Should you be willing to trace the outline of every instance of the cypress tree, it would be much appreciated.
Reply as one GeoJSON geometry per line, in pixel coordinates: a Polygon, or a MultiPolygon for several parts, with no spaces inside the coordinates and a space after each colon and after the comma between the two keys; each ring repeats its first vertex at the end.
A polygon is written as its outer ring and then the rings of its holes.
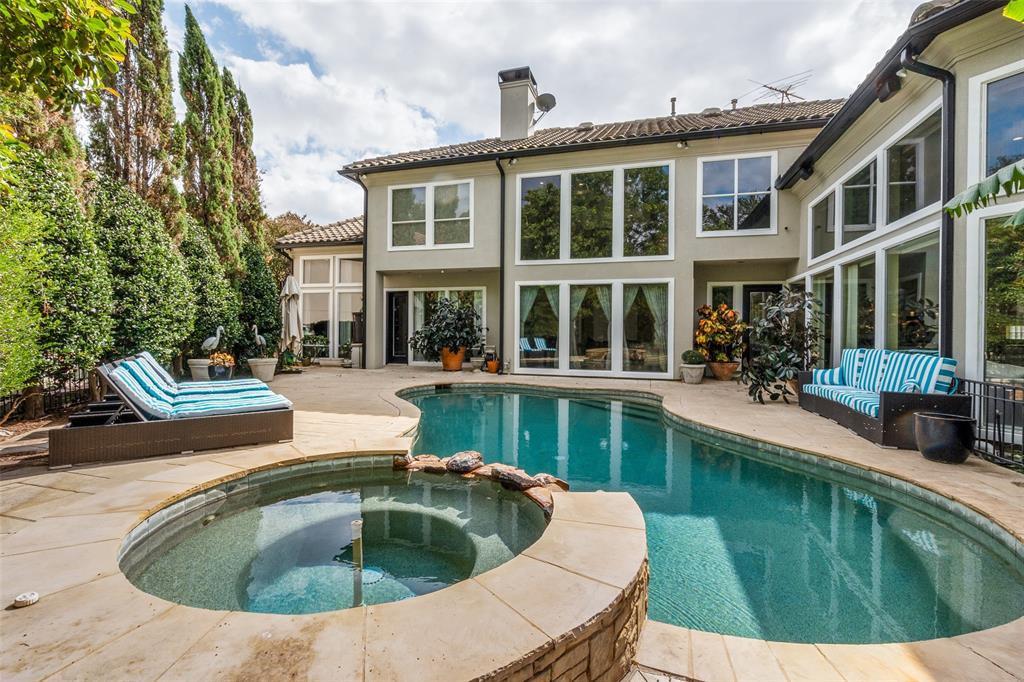
{"type": "Polygon", "coordinates": [[[267,352],[274,352],[281,331],[280,310],[278,287],[268,264],[266,248],[263,244],[254,240],[250,240],[242,246],[242,257],[245,270],[244,278],[240,281],[242,340],[235,351],[240,358],[255,357],[256,348],[252,327],[256,326],[259,332],[267,341],[267,352]]]}
{"type": "Polygon", "coordinates": [[[260,178],[256,158],[252,148],[253,136],[253,123],[252,114],[244,91],[237,85],[231,73],[225,66],[222,79],[226,104],[228,108],[233,144],[233,183],[235,208],[239,224],[249,238],[264,242],[263,222],[266,218],[260,197],[260,178]]]}
{"type": "Polygon", "coordinates": [[[173,153],[173,131],[176,121],[172,96],[173,86],[166,32],[162,22],[164,0],[134,0],[136,11],[130,18],[130,29],[137,42],[129,42],[124,60],[119,71],[108,79],[107,85],[120,95],[104,94],[101,104],[89,108],[89,119],[91,126],[89,152],[91,163],[109,177],[120,180],[160,211],[171,231],[177,226],[176,214],[182,210],[182,201],[174,182],[177,173],[173,153]]]}
{"type": "Polygon", "coordinates": [[[112,279],[114,321],[112,350],[115,358],[149,350],[160,362],[167,362],[179,353],[186,340],[192,336],[195,310],[193,289],[189,283],[184,261],[163,227],[159,213],[127,186],[116,180],[106,179],[101,182],[95,199],[93,212],[99,245],[105,253],[112,279]]]}
{"type": "Polygon", "coordinates": [[[184,185],[186,201],[189,211],[206,229],[218,253],[231,272],[239,267],[239,243],[233,195],[232,161],[233,157],[230,121],[219,71],[198,23],[190,8],[186,6],[184,49],[180,55],[178,73],[181,94],[186,104],[186,112],[184,121],[185,139],[184,185]]]}
{"type": "Polygon", "coordinates": [[[188,216],[183,221],[183,237],[179,247],[184,260],[196,307],[194,331],[185,341],[185,349],[194,359],[208,355],[201,348],[202,341],[213,335],[218,325],[226,328],[222,338],[222,347],[231,348],[244,339],[240,321],[241,303],[238,291],[234,288],[228,278],[223,265],[205,230],[192,218],[188,216]]]}

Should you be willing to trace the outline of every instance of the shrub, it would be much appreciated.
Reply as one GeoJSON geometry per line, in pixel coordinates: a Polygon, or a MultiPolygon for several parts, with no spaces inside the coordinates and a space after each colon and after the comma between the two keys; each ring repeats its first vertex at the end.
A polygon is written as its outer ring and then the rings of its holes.
{"type": "Polygon", "coordinates": [[[682,361],[684,364],[695,365],[704,365],[706,361],[704,356],[699,352],[695,350],[687,350],[682,355],[682,361]]]}
{"type": "Polygon", "coordinates": [[[235,347],[237,357],[245,359],[259,355],[253,331],[254,324],[267,342],[267,351],[273,353],[281,332],[280,307],[277,285],[267,263],[267,255],[262,245],[250,239],[242,248],[242,259],[245,272],[239,284],[239,290],[241,298],[241,310],[240,321],[242,337],[235,347]]]}
{"type": "Polygon", "coordinates": [[[482,329],[480,317],[471,303],[461,304],[457,299],[441,298],[437,303],[434,313],[419,330],[414,333],[410,341],[412,348],[423,355],[427,360],[434,361],[438,360],[442,349],[447,347],[450,352],[456,353],[462,348],[473,349],[482,343],[482,329]]]}
{"type": "Polygon", "coordinates": [[[189,217],[183,221],[184,233],[180,248],[191,285],[196,308],[194,330],[185,342],[185,349],[192,357],[201,358],[209,356],[201,348],[201,344],[209,336],[213,336],[218,325],[225,328],[220,343],[226,348],[242,340],[242,331],[239,319],[241,306],[239,294],[227,278],[224,267],[205,230],[193,218],[189,217]]]}
{"type": "Polygon", "coordinates": [[[748,327],[740,318],[736,311],[723,303],[716,307],[705,305],[697,309],[699,318],[694,336],[696,350],[707,360],[713,362],[728,362],[736,360],[744,349],[744,333],[748,327]]]}
{"type": "Polygon", "coordinates": [[[189,282],[184,260],[169,238],[160,214],[133,191],[117,181],[105,180],[100,185],[94,204],[94,222],[99,243],[106,255],[112,283],[114,321],[112,355],[120,357],[147,350],[162,362],[167,362],[178,353],[193,331],[195,311],[194,294],[189,282]]]}
{"type": "MultiPolygon", "coordinates": [[[[39,343],[41,328],[41,312],[37,298],[43,252],[39,237],[45,227],[44,219],[21,204],[13,202],[6,206],[0,206],[0,396],[23,389],[33,378],[41,361],[39,343]]],[[[0,424],[4,415],[0,414],[0,424]]]]}

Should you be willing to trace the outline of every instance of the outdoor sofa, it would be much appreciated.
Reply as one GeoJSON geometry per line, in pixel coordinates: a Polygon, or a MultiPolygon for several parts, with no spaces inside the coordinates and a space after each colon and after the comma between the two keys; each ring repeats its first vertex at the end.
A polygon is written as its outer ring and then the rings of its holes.
{"type": "Polygon", "coordinates": [[[49,457],[51,468],[87,462],[114,461],[288,440],[293,438],[293,413],[290,400],[270,390],[266,384],[256,379],[244,379],[229,381],[177,383],[147,352],[98,368],[99,373],[111,391],[103,401],[90,404],[84,412],[71,416],[67,427],[49,431],[49,457]]]}
{"type": "Polygon", "coordinates": [[[971,407],[969,395],[956,394],[956,360],[929,354],[860,348],[843,350],[839,368],[799,373],[799,403],[802,408],[830,419],[850,429],[859,435],[883,446],[910,449],[916,448],[913,414],[924,411],[969,416],[971,407]]]}

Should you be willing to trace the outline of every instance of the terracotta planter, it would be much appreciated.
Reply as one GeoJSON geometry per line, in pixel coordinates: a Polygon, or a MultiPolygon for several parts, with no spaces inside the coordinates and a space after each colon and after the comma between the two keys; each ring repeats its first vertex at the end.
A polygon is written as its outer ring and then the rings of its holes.
{"type": "Polygon", "coordinates": [[[500,368],[500,360],[494,359],[496,360],[487,360],[486,365],[487,372],[493,374],[497,374],[500,368]]]}
{"type": "Polygon", "coordinates": [[[739,362],[708,362],[707,364],[715,378],[720,381],[727,381],[731,380],[739,368],[739,362]]]}
{"type": "Polygon", "coordinates": [[[441,357],[442,367],[444,371],[461,371],[466,351],[466,347],[461,347],[457,353],[453,353],[445,346],[441,351],[441,357]]]}
{"type": "Polygon", "coordinates": [[[797,380],[787,380],[786,383],[787,388],[791,391],[794,396],[799,396],[800,392],[799,384],[797,380]]]}
{"type": "Polygon", "coordinates": [[[680,371],[683,382],[687,384],[701,384],[704,375],[705,365],[703,364],[684,364],[686,363],[680,365],[680,371]]]}
{"type": "Polygon", "coordinates": [[[266,383],[273,382],[277,362],[277,358],[249,358],[247,361],[254,377],[266,383]]]}
{"type": "Polygon", "coordinates": [[[193,381],[210,381],[210,373],[209,371],[210,363],[209,359],[188,359],[188,365],[193,381]]]}

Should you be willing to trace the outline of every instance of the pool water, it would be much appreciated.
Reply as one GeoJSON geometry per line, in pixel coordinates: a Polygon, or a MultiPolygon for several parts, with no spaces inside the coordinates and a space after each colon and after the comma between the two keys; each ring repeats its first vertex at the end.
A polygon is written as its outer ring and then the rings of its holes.
{"type": "Polygon", "coordinates": [[[122,560],[122,569],[133,584],[151,594],[179,603],[203,608],[289,614],[313,613],[348,608],[358,603],[357,580],[363,604],[396,601],[434,591],[504,563],[538,539],[546,523],[537,505],[488,481],[469,481],[416,473],[392,472],[389,468],[294,473],[283,469],[261,484],[227,496],[205,496],[215,500],[198,506],[132,546],[122,560]],[[351,521],[363,520],[364,571],[357,573],[353,562],[351,521]]]}
{"type": "Polygon", "coordinates": [[[649,616],[656,620],[711,632],[781,641],[851,643],[909,641],[950,636],[999,625],[1024,615],[1024,576],[1008,551],[990,539],[974,541],[983,534],[949,514],[915,502],[915,510],[887,498],[887,491],[858,481],[840,482],[824,470],[813,476],[753,458],[754,451],[675,427],[664,420],[661,409],[613,399],[563,398],[521,391],[483,389],[466,392],[458,390],[408,397],[422,412],[415,452],[447,455],[462,449],[479,449],[487,461],[503,461],[532,473],[549,472],[569,481],[573,491],[628,491],[642,508],[647,528],[650,574],[649,616]]]}

